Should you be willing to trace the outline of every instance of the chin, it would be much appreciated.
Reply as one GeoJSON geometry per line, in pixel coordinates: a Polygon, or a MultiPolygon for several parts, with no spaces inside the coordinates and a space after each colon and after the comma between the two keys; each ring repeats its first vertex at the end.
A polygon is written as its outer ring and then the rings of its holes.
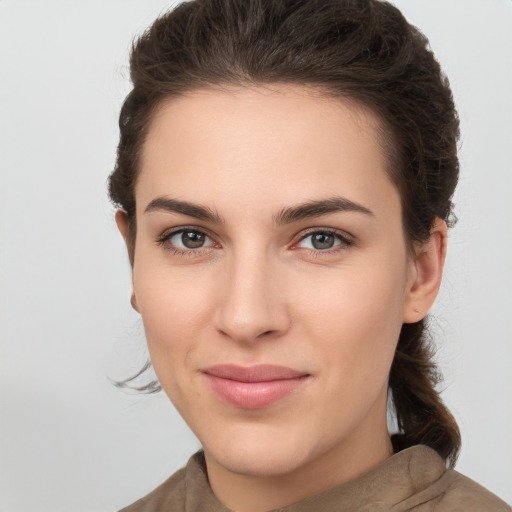
{"type": "Polygon", "coordinates": [[[284,450],[279,453],[268,453],[264,450],[250,450],[233,454],[221,454],[221,460],[217,459],[218,463],[231,472],[240,475],[259,477],[275,477],[287,475],[303,465],[304,461],[302,457],[292,450],[287,454],[284,450]]]}
{"type": "Polygon", "coordinates": [[[206,453],[220,465],[232,473],[249,476],[262,477],[275,477],[288,474],[307,463],[311,455],[306,448],[307,443],[299,443],[300,436],[295,436],[290,433],[284,439],[282,434],[278,436],[261,436],[257,438],[250,436],[242,436],[238,439],[226,439],[222,444],[217,441],[212,445],[213,449],[209,449],[208,443],[203,445],[206,453]]]}

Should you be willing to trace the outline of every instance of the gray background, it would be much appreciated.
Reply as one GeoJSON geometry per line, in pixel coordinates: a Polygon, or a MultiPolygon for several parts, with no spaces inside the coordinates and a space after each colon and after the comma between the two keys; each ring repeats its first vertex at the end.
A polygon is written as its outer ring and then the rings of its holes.
{"type": "MultiPolygon", "coordinates": [[[[164,395],[143,397],[124,394],[112,386],[107,377],[122,378],[137,370],[146,358],[141,324],[129,305],[130,283],[129,266],[105,191],[105,181],[114,164],[118,109],[128,89],[126,63],[130,40],[171,3],[161,0],[55,1],[0,0],[0,455],[0,511],[7,512],[112,511],[142,496],[183,464],[198,445],[164,395]]],[[[512,129],[512,2],[507,0],[399,0],[403,13],[426,33],[451,82],[462,121],[461,163],[462,175],[456,198],[459,223],[452,234],[442,294],[436,305],[434,327],[445,379],[443,396],[460,424],[465,444],[457,468],[512,503],[512,321],[512,129]]]]}

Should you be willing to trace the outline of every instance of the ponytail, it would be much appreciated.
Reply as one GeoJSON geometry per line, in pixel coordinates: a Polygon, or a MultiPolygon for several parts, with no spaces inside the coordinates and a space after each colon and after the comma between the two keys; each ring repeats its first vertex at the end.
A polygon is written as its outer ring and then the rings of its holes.
{"type": "Polygon", "coordinates": [[[395,452],[416,444],[424,444],[434,449],[443,457],[448,460],[450,467],[454,466],[460,450],[461,441],[459,428],[454,418],[442,401],[436,387],[442,379],[433,359],[433,350],[431,344],[424,337],[425,320],[411,324],[403,324],[390,374],[389,387],[391,391],[399,432],[391,436],[395,452]]]}

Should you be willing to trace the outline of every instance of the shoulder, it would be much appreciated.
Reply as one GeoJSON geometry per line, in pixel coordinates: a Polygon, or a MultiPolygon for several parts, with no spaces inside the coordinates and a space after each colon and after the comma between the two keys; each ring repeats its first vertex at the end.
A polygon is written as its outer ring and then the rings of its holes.
{"type": "Polygon", "coordinates": [[[495,495],[485,488],[469,478],[453,470],[447,470],[441,479],[441,483],[445,483],[443,492],[439,495],[435,509],[438,512],[497,512],[512,512],[512,508],[495,495]]]}
{"type": "Polygon", "coordinates": [[[150,493],[127,507],[118,512],[158,512],[162,511],[169,512],[182,512],[185,498],[185,482],[186,468],[182,468],[175,473],[169,478],[150,493]]]}
{"type": "Polygon", "coordinates": [[[174,512],[197,511],[205,510],[227,512],[226,508],[219,504],[212,492],[208,482],[204,453],[200,450],[190,458],[186,466],[175,473],[163,483],[151,492],[131,505],[118,512],[174,512]]]}
{"type": "Polygon", "coordinates": [[[446,469],[446,461],[431,448],[423,445],[417,445],[400,452],[389,460],[393,463],[394,471],[402,481],[396,484],[397,489],[403,488],[402,492],[398,494],[401,498],[390,508],[390,512],[403,512],[407,511],[422,512],[512,512],[511,507],[491,492],[471,479],[454,470],[446,469]]]}

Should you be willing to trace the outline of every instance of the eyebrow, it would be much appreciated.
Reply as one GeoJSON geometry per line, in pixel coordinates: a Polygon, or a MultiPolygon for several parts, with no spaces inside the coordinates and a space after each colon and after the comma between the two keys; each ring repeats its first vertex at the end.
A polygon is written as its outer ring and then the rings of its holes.
{"type": "Polygon", "coordinates": [[[358,203],[352,201],[346,198],[336,196],[326,199],[309,201],[295,206],[284,208],[274,217],[274,222],[279,225],[291,223],[308,218],[314,218],[329,214],[340,212],[356,212],[371,216],[374,216],[374,213],[366,207],[358,203]]]}
{"type": "MultiPolygon", "coordinates": [[[[276,225],[288,224],[308,218],[314,218],[329,214],[340,212],[356,212],[371,216],[375,216],[371,210],[360,204],[343,197],[332,197],[327,199],[317,200],[313,200],[293,206],[284,208],[272,217],[276,225]]],[[[223,224],[223,220],[218,213],[208,207],[186,201],[182,201],[166,197],[157,197],[148,204],[144,212],[145,213],[156,211],[164,211],[181,214],[214,223],[223,224]]]]}
{"type": "Polygon", "coordinates": [[[216,223],[222,224],[223,222],[217,212],[205,206],[188,202],[165,197],[157,197],[150,202],[145,209],[144,213],[147,213],[155,211],[164,211],[181,214],[196,218],[202,220],[209,221],[216,223]]]}

